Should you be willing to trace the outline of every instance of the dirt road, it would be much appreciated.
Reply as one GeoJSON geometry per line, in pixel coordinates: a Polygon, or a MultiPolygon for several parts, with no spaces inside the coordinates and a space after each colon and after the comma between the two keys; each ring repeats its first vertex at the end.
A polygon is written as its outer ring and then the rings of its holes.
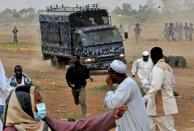
{"type": "MultiPolygon", "coordinates": [[[[13,49],[12,47],[0,44],[0,58],[3,62],[8,76],[13,75],[13,69],[14,65],[19,64],[23,66],[25,72],[31,76],[33,81],[39,88],[43,97],[43,98],[47,105],[48,113],[57,118],[64,118],[71,117],[80,118],[80,107],[74,105],[71,93],[71,90],[67,86],[65,79],[65,70],[56,70],[50,66],[50,61],[42,61],[41,56],[40,46],[37,44],[26,44],[29,45],[25,48],[19,46],[13,49]]],[[[155,46],[159,46],[163,48],[165,54],[170,55],[180,55],[186,57],[188,64],[188,68],[184,69],[174,69],[177,84],[176,87],[176,91],[185,96],[194,96],[194,55],[193,51],[194,47],[194,42],[187,42],[183,41],[179,42],[168,42],[162,39],[160,31],[160,28],[153,28],[149,29],[149,25],[144,27],[143,33],[141,39],[140,45],[135,44],[132,32],[129,32],[129,39],[125,41],[125,46],[126,56],[128,63],[128,73],[130,72],[131,62],[137,58],[140,57],[143,50],[149,50],[155,46]]],[[[92,78],[94,78],[94,82],[88,81],[87,90],[87,95],[88,113],[94,115],[101,113],[106,111],[103,106],[103,102],[105,91],[91,90],[97,87],[97,88],[101,88],[105,83],[106,71],[104,72],[93,72],[92,78]]],[[[193,131],[194,125],[194,99],[189,99],[177,98],[178,110],[179,108],[179,114],[175,115],[175,124],[178,131],[193,131]]],[[[20,36],[25,42],[29,40],[29,43],[37,43],[35,42],[31,42],[33,36],[28,37],[24,37],[20,36]]],[[[0,34],[4,34],[1,30],[0,34]]],[[[0,37],[1,41],[4,37],[0,37]]],[[[6,37],[6,35],[3,36],[6,37]]],[[[38,36],[35,37],[38,38],[38,36]]]]}

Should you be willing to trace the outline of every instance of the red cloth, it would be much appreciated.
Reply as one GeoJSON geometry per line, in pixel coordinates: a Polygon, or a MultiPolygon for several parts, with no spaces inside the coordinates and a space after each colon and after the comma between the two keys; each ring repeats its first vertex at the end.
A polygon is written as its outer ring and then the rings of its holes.
{"type": "MultiPolygon", "coordinates": [[[[46,120],[51,127],[54,128],[55,131],[106,131],[111,129],[115,127],[116,126],[114,117],[113,117],[112,113],[106,113],[92,117],[89,117],[79,120],[75,122],[64,121],[55,119],[48,116],[46,116],[46,120]]],[[[15,131],[17,130],[13,127],[7,127],[3,130],[6,131],[15,131]]]]}

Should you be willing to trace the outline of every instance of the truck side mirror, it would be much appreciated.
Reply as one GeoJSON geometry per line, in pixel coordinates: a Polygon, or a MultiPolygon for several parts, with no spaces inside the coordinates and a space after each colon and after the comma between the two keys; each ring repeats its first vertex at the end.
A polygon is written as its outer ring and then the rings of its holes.
{"type": "Polygon", "coordinates": [[[128,32],[124,32],[124,38],[127,39],[128,39],[128,32]]]}

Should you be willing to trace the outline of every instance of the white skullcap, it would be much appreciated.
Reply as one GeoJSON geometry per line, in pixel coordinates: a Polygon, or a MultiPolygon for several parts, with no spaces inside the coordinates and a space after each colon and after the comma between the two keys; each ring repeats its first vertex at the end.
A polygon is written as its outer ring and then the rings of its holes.
{"type": "Polygon", "coordinates": [[[126,72],[126,66],[122,61],[118,60],[114,60],[110,65],[111,68],[116,72],[121,74],[125,74],[126,72]]]}
{"type": "Polygon", "coordinates": [[[145,56],[149,56],[149,52],[147,51],[143,51],[142,55],[145,56]]]}

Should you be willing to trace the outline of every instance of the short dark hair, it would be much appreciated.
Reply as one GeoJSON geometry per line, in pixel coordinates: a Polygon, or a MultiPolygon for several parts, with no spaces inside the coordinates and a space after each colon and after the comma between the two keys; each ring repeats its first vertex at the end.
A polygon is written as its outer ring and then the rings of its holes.
{"type": "Polygon", "coordinates": [[[20,65],[16,65],[14,69],[16,70],[16,68],[21,68],[22,70],[22,66],[20,65]]]}
{"type": "Polygon", "coordinates": [[[76,55],[76,59],[80,60],[80,55],[76,55]]]}
{"type": "Polygon", "coordinates": [[[150,54],[151,54],[151,58],[154,64],[156,64],[158,60],[162,59],[163,58],[164,58],[162,49],[159,47],[154,47],[153,49],[152,47],[150,54]]]}

